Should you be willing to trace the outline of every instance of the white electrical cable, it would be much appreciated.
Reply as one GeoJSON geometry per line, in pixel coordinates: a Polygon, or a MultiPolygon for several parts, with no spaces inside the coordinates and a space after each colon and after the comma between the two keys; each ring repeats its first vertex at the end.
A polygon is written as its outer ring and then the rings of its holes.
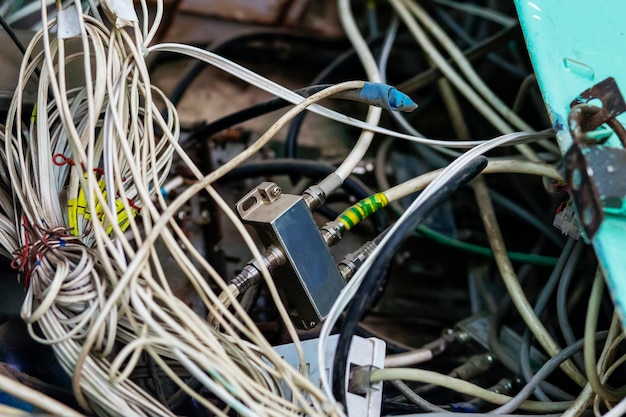
{"type": "Polygon", "coordinates": [[[516,128],[523,131],[532,131],[533,129],[514,112],[499,99],[495,94],[484,82],[476,72],[459,47],[450,38],[430,15],[417,3],[411,0],[403,0],[406,6],[421,22],[424,28],[428,30],[439,43],[443,45],[445,49],[450,55],[462,73],[474,89],[483,96],[486,101],[490,105],[504,117],[506,121],[516,128]]]}
{"type": "MultiPolygon", "coordinates": [[[[426,14],[419,14],[421,8],[410,0],[390,0],[394,8],[416,40],[434,63],[446,77],[481,114],[497,129],[504,134],[510,133],[514,131],[507,121],[502,118],[472,87],[448,62],[428,38],[424,30],[410,12],[418,14],[425,20],[430,17],[426,14]]],[[[522,120],[505,106],[501,102],[482,81],[475,73],[464,56],[432,19],[428,19],[426,26],[448,50],[456,61],[461,64],[465,75],[470,75],[470,80],[479,91],[491,100],[491,104],[499,110],[504,108],[503,113],[510,119],[518,123],[522,120]]],[[[526,145],[517,145],[516,148],[531,161],[540,161],[540,159],[532,149],[526,145]]],[[[532,131],[525,123],[518,124],[522,130],[532,131]]]]}
{"type": "MultiPolygon", "coordinates": [[[[554,166],[548,164],[521,160],[489,160],[487,167],[482,172],[482,174],[501,173],[511,173],[535,175],[561,180],[561,176],[554,166]]],[[[384,192],[389,202],[393,202],[422,189],[441,173],[445,169],[443,168],[419,176],[397,185],[385,191],[384,192]]]]}
{"type": "MultiPolygon", "coordinates": [[[[243,415],[293,416],[303,414],[319,416],[337,413],[325,405],[326,398],[311,382],[277,355],[236,299],[229,300],[234,310],[229,312],[206,282],[207,275],[223,289],[228,285],[194,247],[175,220],[175,214],[190,197],[205,189],[233,222],[258,260],[261,256],[254,242],[232,210],[211,187],[211,183],[261,148],[291,118],[307,106],[338,91],[363,87],[363,82],[344,83],[321,92],[292,109],[249,150],[207,178],[196,168],[177,142],[180,131],[175,110],[162,93],[151,85],[144,56],[146,44],[156,31],[163,5],[159,5],[154,23],[141,26],[131,22],[128,30],[79,13],[80,50],[67,54],[63,39],[52,38],[49,31],[54,24],[42,9],[43,30],[36,34],[25,55],[15,96],[11,104],[3,144],[3,162],[9,174],[5,177],[15,194],[17,211],[13,214],[13,202],[1,193],[0,239],[5,253],[16,253],[15,265],[22,270],[27,293],[22,313],[35,340],[51,345],[64,370],[72,376],[74,393],[82,407],[101,415],[170,416],[171,412],[131,381],[129,377],[144,352],[189,394],[215,414],[224,412],[190,388],[171,371],[164,358],[179,362],[209,390],[243,415]],[[160,239],[183,275],[197,291],[205,306],[219,317],[221,334],[174,297],[153,244],[160,239]],[[168,206],[161,193],[175,153],[204,184],[168,206]],[[27,81],[34,77],[34,69],[39,66],[37,108],[25,133],[18,125],[23,118],[22,95],[27,81]],[[125,342],[124,355],[117,358],[118,366],[112,368],[105,358],[113,354],[116,341],[125,342]],[[85,83],[70,87],[65,71],[69,68],[83,72],[85,83]],[[282,398],[278,380],[290,388],[292,401],[282,398]],[[34,333],[33,324],[40,326],[43,336],[34,333]],[[34,52],[37,45],[43,45],[43,52],[34,52]]],[[[286,327],[300,352],[298,336],[267,270],[262,271],[286,327]]],[[[107,17],[117,19],[109,9],[107,17]]]]}
{"type": "Polygon", "coordinates": [[[7,394],[36,406],[42,410],[57,415],[71,417],[84,417],[84,415],[76,411],[52,398],[48,397],[37,391],[27,386],[0,374],[0,391],[7,394]]]}
{"type": "MultiPolygon", "coordinates": [[[[299,103],[303,100],[302,96],[237,64],[211,52],[190,46],[167,43],[150,46],[148,52],[166,52],[182,54],[204,62],[222,70],[269,93],[295,104],[299,103]]],[[[381,134],[433,146],[462,149],[474,147],[486,142],[486,140],[459,141],[430,139],[401,133],[396,131],[373,125],[317,105],[311,105],[308,110],[325,117],[348,125],[381,134]]]]}
{"type": "MultiPolygon", "coordinates": [[[[358,29],[351,10],[350,0],[338,0],[339,15],[344,29],[365,70],[369,81],[380,83],[382,80],[377,64],[370,50],[358,29]]],[[[334,173],[344,181],[352,172],[365,155],[372,141],[374,134],[372,131],[364,130],[361,134],[357,142],[348,155],[334,173]]],[[[378,125],[382,114],[382,109],[377,107],[370,107],[365,122],[371,125],[378,125]]],[[[327,195],[334,190],[325,190],[327,195]]]]}
{"type": "MultiPolygon", "coordinates": [[[[20,139],[4,141],[13,187],[26,212],[20,233],[23,238],[23,262],[37,261],[37,268],[28,274],[31,281],[22,316],[30,323],[38,323],[46,336],[38,340],[52,345],[64,369],[73,376],[75,394],[82,406],[98,413],[111,414],[122,397],[129,408],[117,409],[127,415],[170,415],[155,401],[139,395],[140,390],[125,375],[136,366],[141,350],[148,352],[156,363],[162,363],[154,334],[177,345],[174,356],[210,390],[244,415],[324,415],[336,412],[323,406],[325,399],[308,379],[283,362],[235,300],[230,300],[238,316],[226,310],[175,241],[182,240],[195,260],[225,289],[226,283],[197,252],[173,220],[176,212],[192,195],[205,188],[236,224],[253,252],[260,257],[254,243],[232,211],[210,187],[211,183],[261,148],[290,119],[309,105],[342,90],[360,88],[364,82],[350,82],[331,87],[309,98],[288,112],[258,141],[245,152],[207,177],[194,166],[177,143],[179,130],[173,109],[161,93],[150,85],[141,51],[141,42],[122,31],[115,37],[106,34],[107,29],[86,17],[82,48],[91,59],[101,60],[95,71],[106,70],[106,76],[91,75],[91,68],[85,68],[86,78],[97,80],[90,89],[74,89],[67,93],[62,72],[67,62],[81,56],[64,57],[63,43],[51,41],[44,30],[41,35],[51,46],[22,69],[22,80],[28,78],[43,59],[49,64],[42,67],[39,102],[42,107],[33,119],[30,142],[39,171],[36,175],[24,177],[30,166],[20,139]],[[207,351],[208,346],[216,347],[217,333],[196,317],[185,305],[174,303],[152,244],[161,237],[210,310],[219,312],[221,326],[230,337],[231,343],[222,339],[218,346],[234,344],[232,348],[207,351]],[[159,193],[174,151],[180,155],[203,185],[184,193],[168,207],[159,193]],[[112,351],[114,341],[125,334],[120,326],[142,335],[141,347],[133,345],[125,370],[113,374],[101,357],[112,351]],[[276,384],[268,385],[267,371],[286,382],[292,392],[293,403],[268,395],[276,384]],[[72,317],[74,303],[81,302],[80,314],[71,319],[71,327],[63,326],[51,313],[67,298],[67,318],[72,317]],[[94,286],[89,296],[68,298],[64,294],[68,280],[80,285],[94,286]],[[64,214],[59,199],[68,180],[66,205],[76,200],[82,212],[64,214]],[[259,357],[254,368],[247,362],[229,356],[231,352],[239,357],[242,348],[248,358],[259,357]],[[256,353],[241,342],[238,332],[243,332],[259,349],[256,353]],[[154,96],[167,105],[167,122],[154,103],[154,96]],[[192,327],[194,334],[176,328],[174,317],[192,327]],[[51,64],[54,53],[60,62],[58,80],[51,64]],[[160,139],[154,138],[152,126],[156,122],[164,133],[160,139]],[[165,305],[173,316],[159,314],[156,321],[152,315],[165,305]],[[207,372],[221,382],[216,386],[198,372],[207,372]],[[44,240],[50,249],[43,253],[33,250],[44,240]],[[50,85],[57,106],[47,102],[47,92],[50,85]],[[46,225],[69,224],[70,235],[66,226],[46,230],[46,225]],[[141,224],[135,223],[135,212],[142,209],[141,224]],[[42,230],[32,225],[45,218],[42,230]],[[222,384],[233,386],[229,394],[221,388],[222,384]],[[149,306],[152,298],[159,298],[161,304],[149,306]],[[129,237],[138,243],[139,251],[134,248],[129,237]],[[126,221],[130,235],[121,229],[126,221]],[[263,356],[272,366],[265,365],[259,355],[263,356]],[[87,250],[83,245],[93,246],[97,251],[87,250]],[[78,117],[81,122],[75,126],[72,121],[78,117]]],[[[264,271],[270,289],[295,342],[299,339],[268,273],[264,271]]],[[[14,121],[21,119],[21,92],[26,82],[22,81],[11,108],[7,132],[13,131],[14,121]]],[[[196,395],[197,399],[210,408],[210,404],[196,395]]]]}

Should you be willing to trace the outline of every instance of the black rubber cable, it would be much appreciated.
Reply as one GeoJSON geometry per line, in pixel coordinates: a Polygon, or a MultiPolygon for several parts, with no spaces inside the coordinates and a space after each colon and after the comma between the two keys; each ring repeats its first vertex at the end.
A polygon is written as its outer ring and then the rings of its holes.
{"type": "MultiPolygon", "coordinates": [[[[519,33],[519,26],[507,28],[480,42],[465,51],[464,54],[468,60],[473,61],[486,55],[501,46],[505,45],[519,33]]],[[[438,67],[431,67],[431,68],[397,85],[398,90],[408,93],[419,89],[436,81],[443,76],[438,67]]],[[[452,63],[451,58],[448,62],[452,63]]]]}
{"type": "MultiPolygon", "coordinates": [[[[26,49],[24,45],[20,40],[15,32],[0,14],[0,24],[16,46],[25,57],[26,53],[26,49]]],[[[34,71],[35,75],[39,78],[40,76],[40,72],[39,68],[35,68],[34,71]]]]}
{"type": "MultiPolygon", "coordinates": [[[[299,134],[305,118],[308,112],[302,112],[293,119],[289,127],[287,134],[284,151],[285,156],[291,158],[296,158],[298,151],[298,142],[299,134]]],[[[312,84],[318,84],[330,81],[332,74],[356,57],[356,52],[352,47],[340,55],[318,74],[312,82],[312,84]]],[[[366,42],[370,48],[383,40],[381,36],[367,40],[366,42]]]]}
{"type": "Polygon", "coordinates": [[[456,190],[479,174],[487,166],[487,158],[480,156],[472,161],[452,176],[448,182],[436,190],[433,195],[414,211],[409,213],[402,221],[406,226],[401,228],[398,232],[390,236],[387,242],[373,262],[364,279],[349,305],[340,329],[338,342],[333,363],[332,381],[333,393],[338,401],[346,408],[346,385],[345,376],[348,369],[348,358],[352,337],[357,329],[358,323],[365,312],[366,307],[370,302],[370,294],[375,292],[387,266],[398,251],[408,236],[412,234],[413,230],[428,217],[433,210],[449,198],[456,190]]]}
{"type": "Polygon", "coordinates": [[[14,31],[1,15],[0,16],[0,24],[23,55],[26,55],[26,49],[23,44],[19,39],[14,31]]]}
{"type": "MultiPolygon", "coordinates": [[[[435,11],[441,19],[459,38],[463,43],[470,47],[475,45],[479,42],[468,34],[454,19],[444,8],[436,7],[435,11]]],[[[528,74],[519,69],[513,64],[509,62],[494,52],[493,52],[486,55],[487,59],[504,70],[514,75],[519,78],[523,78],[528,74]]]]}
{"type": "MultiPolygon", "coordinates": [[[[209,137],[223,130],[252,119],[292,105],[292,103],[281,98],[276,98],[256,104],[223,117],[208,124],[197,127],[186,139],[188,141],[197,140],[209,137]]],[[[294,91],[305,98],[326,88],[331,86],[331,84],[323,84],[319,85],[314,85],[294,91]]]]}

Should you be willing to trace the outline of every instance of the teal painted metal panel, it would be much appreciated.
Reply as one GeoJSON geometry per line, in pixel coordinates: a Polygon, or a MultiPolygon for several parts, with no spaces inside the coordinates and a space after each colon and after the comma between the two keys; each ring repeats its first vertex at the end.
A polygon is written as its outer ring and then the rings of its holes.
{"type": "MultiPolygon", "coordinates": [[[[567,126],[570,104],[580,93],[607,78],[613,76],[622,93],[626,94],[626,4],[624,0],[607,0],[599,2],[591,2],[587,0],[515,0],[518,14],[541,91],[553,124],[561,150],[565,152],[574,143],[567,126]]],[[[608,286],[624,325],[626,316],[626,218],[623,212],[605,212],[605,218],[591,242],[604,271],[608,286]]],[[[619,140],[614,134],[605,146],[621,147],[619,140]]],[[[622,124],[626,123],[626,113],[616,117],[622,124]]]]}

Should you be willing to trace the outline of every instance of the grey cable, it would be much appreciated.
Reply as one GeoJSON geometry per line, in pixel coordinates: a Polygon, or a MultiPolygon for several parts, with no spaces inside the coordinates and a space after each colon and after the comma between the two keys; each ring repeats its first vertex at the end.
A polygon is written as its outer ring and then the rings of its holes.
{"type": "MultiPolygon", "coordinates": [[[[567,261],[571,258],[575,242],[577,242],[573,239],[568,239],[560,255],[558,262],[537,299],[534,309],[535,314],[540,317],[543,312],[559,281],[567,261]]],[[[533,372],[530,366],[531,335],[529,329],[526,329],[523,336],[520,352],[520,368],[522,375],[527,383],[533,378],[533,372]]],[[[550,400],[541,388],[538,386],[535,390],[535,396],[542,401],[548,401],[550,400]]]]}
{"type": "MultiPolygon", "coordinates": [[[[478,41],[471,37],[461,26],[456,23],[449,13],[442,9],[435,9],[436,12],[441,19],[464,43],[470,47],[475,47],[478,43],[478,41]]],[[[518,77],[523,77],[526,75],[513,64],[501,57],[496,53],[490,53],[486,55],[487,59],[496,65],[518,77]]]]}
{"type": "MultiPolygon", "coordinates": [[[[488,337],[491,350],[501,363],[512,372],[517,375],[521,374],[520,364],[518,363],[517,354],[515,358],[509,355],[505,349],[501,345],[498,336],[499,330],[501,323],[498,323],[503,319],[503,315],[510,306],[505,305],[512,302],[510,295],[504,298],[490,323],[489,337],[488,337]]],[[[546,381],[541,381],[540,386],[543,391],[555,397],[570,397],[567,393],[554,385],[546,381]]],[[[523,283],[527,274],[529,273],[529,265],[524,265],[520,270],[518,274],[521,283],[523,283]]],[[[537,244],[531,252],[534,253],[540,250],[537,244]]]]}
{"type": "MultiPolygon", "coordinates": [[[[567,308],[567,296],[569,291],[569,287],[575,271],[584,243],[581,238],[575,246],[571,257],[565,265],[557,291],[557,316],[560,328],[564,338],[567,344],[572,344],[577,340],[575,336],[568,317],[567,308]]],[[[577,354],[573,358],[576,365],[579,369],[584,370],[584,362],[581,354],[577,354]]]]}
{"type": "MultiPolygon", "coordinates": [[[[386,72],[388,61],[394,41],[396,37],[399,26],[399,19],[395,13],[386,34],[382,49],[380,54],[378,66],[383,84],[387,82],[386,72]]],[[[436,161],[435,166],[444,166],[448,164],[447,160],[439,155],[430,147],[415,143],[414,146],[418,153],[428,161],[436,161]]],[[[390,112],[391,115],[402,128],[409,134],[419,137],[424,137],[424,135],[415,129],[406,119],[403,115],[395,114],[399,112],[390,112]]],[[[449,149],[434,147],[438,152],[454,157],[460,155],[458,151],[454,151],[449,149]]]]}
{"type": "Polygon", "coordinates": [[[438,406],[431,403],[413,391],[407,384],[402,381],[398,380],[392,380],[388,382],[392,385],[411,402],[415,405],[421,408],[425,411],[432,412],[446,412],[446,410],[438,406]]]}
{"type": "MultiPolygon", "coordinates": [[[[531,395],[539,383],[543,381],[565,361],[582,349],[584,342],[584,338],[570,345],[546,362],[538,372],[534,376],[529,383],[524,386],[525,387],[507,403],[493,410],[493,414],[501,414],[513,412],[531,395]]],[[[596,341],[602,340],[608,335],[608,331],[597,332],[595,337],[596,341]]]]}
{"type": "Polygon", "coordinates": [[[551,226],[549,226],[543,222],[533,214],[524,208],[495,191],[490,190],[489,193],[494,202],[499,205],[504,207],[512,213],[525,221],[543,234],[559,247],[563,246],[563,237],[551,226]]]}

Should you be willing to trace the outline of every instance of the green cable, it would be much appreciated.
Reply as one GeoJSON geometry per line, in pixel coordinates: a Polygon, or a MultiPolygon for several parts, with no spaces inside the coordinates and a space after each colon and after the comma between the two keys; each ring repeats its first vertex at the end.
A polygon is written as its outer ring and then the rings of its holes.
{"type": "MultiPolygon", "coordinates": [[[[366,198],[351,206],[338,216],[337,221],[342,223],[346,231],[348,231],[361,221],[380,209],[385,207],[390,203],[384,193],[378,193],[366,198]]],[[[493,257],[493,251],[489,248],[469,243],[458,240],[445,235],[425,226],[419,226],[416,231],[419,234],[440,244],[482,256],[489,257],[493,257]]],[[[551,267],[555,266],[559,258],[516,252],[507,252],[509,257],[512,261],[542,266],[551,267]]],[[[399,215],[396,210],[393,210],[399,215]]]]}
{"type": "MultiPolygon", "coordinates": [[[[422,226],[417,229],[417,233],[438,243],[461,250],[483,256],[488,257],[493,257],[492,249],[485,247],[465,242],[452,238],[427,227],[422,226]]],[[[549,267],[550,266],[555,266],[558,260],[557,258],[545,256],[529,254],[517,252],[507,252],[510,259],[513,261],[549,267]]]]}
{"type": "MultiPolygon", "coordinates": [[[[461,241],[438,232],[426,226],[421,226],[415,231],[420,235],[443,245],[486,257],[493,257],[493,253],[491,249],[486,247],[481,246],[461,241]]],[[[509,257],[512,261],[542,266],[551,267],[555,266],[559,258],[516,252],[507,252],[509,257]]],[[[400,215],[396,209],[393,210],[398,215],[400,215]]]]}

